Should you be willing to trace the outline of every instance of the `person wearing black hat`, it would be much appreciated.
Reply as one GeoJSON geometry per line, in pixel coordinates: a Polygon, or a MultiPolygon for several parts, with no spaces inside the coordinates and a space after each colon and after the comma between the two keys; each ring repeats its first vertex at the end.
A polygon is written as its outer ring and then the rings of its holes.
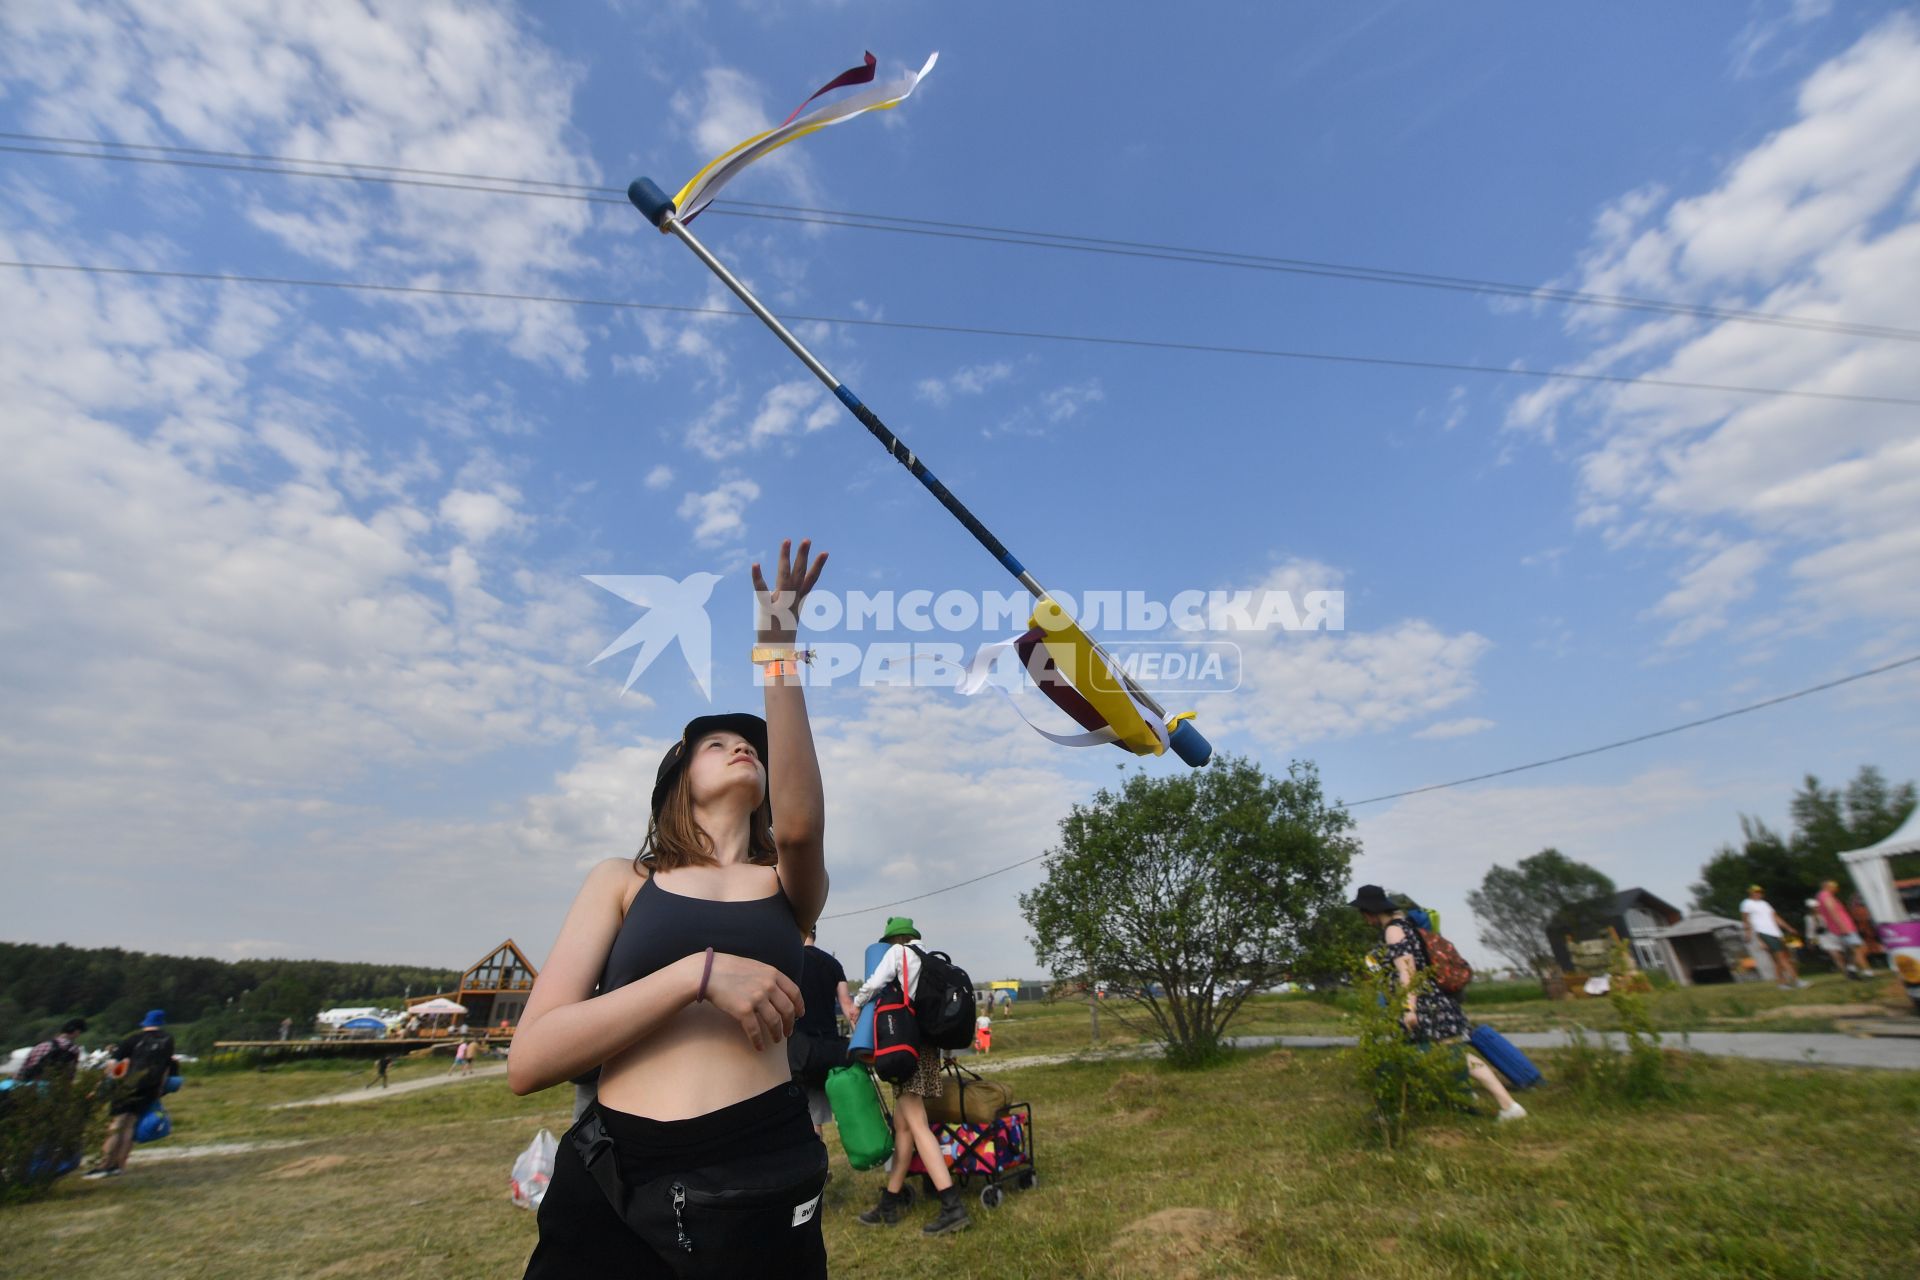
{"type": "MultiPolygon", "coordinates": [[[[1406,918],[1400,906],[1378,885],[1363,885],[1350,905],[1360,912],[1369,924],[1382,931],[1384,959],[1395,969],[1396,987],[1404,992],[1403,1023],[1409,1036],[1420,1043],[1458,1044],[1468,1036],[1469,1026],[1458,998],[1430,984],[1421,984],[1417,974],[1431,964],[1420,934],[1406,918]]],[[[1498,1107],[1499,1121],[1523,1119],[1528,1113],[1516,1102],[1494,1071],[1476,1055],[1468,1051],[1464,1056],[1470,1078],[1491,1095],[1498,1107]]]]}
{"type": "Polygon", "coordinates": [[[818,1212],[829,1161],[782,1045],[805,1006],[799,987],[803,938],[827,900],[822,787],[798,669],[809,656],[794,648],[797,617],[827,558],[783,542],[771,591],[757,562],[751,571],[758,604],[753,662],[763,675],[766,717],[732,713],[695,717],[665,754],[653,780],[648,831],[636,857],[604,861],[591,871],[532,990],[509,1050],[509,1083],[517,1095],[536,1092],[601,1067],[596,1096],[558,1147],[554,1173],[538,1213],[539,1237],[526,1277],[672,1276],[689,1256],[702,1274],[826,1276],[826,1259],[818,1212]]]}

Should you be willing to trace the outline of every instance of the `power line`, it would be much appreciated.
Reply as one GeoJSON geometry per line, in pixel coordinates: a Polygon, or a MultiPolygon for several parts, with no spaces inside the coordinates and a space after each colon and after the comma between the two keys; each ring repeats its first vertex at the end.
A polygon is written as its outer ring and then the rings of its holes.
{"type": "MultiPolygon", "coordinates": [[[[778,318],[789,324],[814,323],[933,333],[1370,366],[1622,385],[1920,408],[1920,399],[1786,388],[1709,383],[1644,376],[1478,364],[1381,356],[1235,346],[1121,337],[782,312],[778,318]]],[[[120,276],[505,301],[705,315],[732,319],[751,318],[748,312],[723,308],[610,299],[289,277],[278,277],[78,264],[3,260],[0,268],[57,271],[120,276]]]]}
{"type": "Polygon", "coordinates": [[[1381,795],[1345,804],[1348,809],[1393,799],[1456,787],[1475,782],[1509,775],[1637,744],[1739,716],[1882,674],[1920,661],[1920,655],[1914,655],[1887,664],[1711,716],[1590,748],[1470,777],[1381,795]]]}
{"type": "Polygon", "coordinates": [[[1043,853],[1019,861],[961,882],[884,904],[821,916],[821,921],[839,919],[888,909],[965,887],[1046,858],[1049,854],[1043,853]]]}
{"type": "MultiPolygon", "coordinates": [[[[1725,720],[1882,674],[1920,662],[1919,653],[1887,664],[1711,716],[1594,747],[1458,780],[1395,792],[1349,803],[1343,802],[1338,806],[1348,809],[1509,775],[1629,746],[1725,720]]],[[[1044,859],[1050,854],[1042,853],[963,881],[892,902],[821,917],[823,921],[876,912],[962,888],[1044,859]]]]}
{"type": "MultiPolygon", "coordinates": [[[[1338,279],[1713,319],[1866,337],[1920,342],[1920,330],[1613,294],[1606,294],[1461,276],[981,224],[749,201],[721,200],[711,207],[715,215],[830,226],[1338,279]]],[[[622,188],[369,163],[291,158],[242,152],[2,132],[0,137],[43,146],[0,146],[4,152],[375,183],[618,205],[627,203],[622,188]],[[102,150],[58,151],[47,144],[155,152],[156,156],[127,155],[102,150]],[[169,156],[198,156],[208,160],[174,160],[169,156]]]]}

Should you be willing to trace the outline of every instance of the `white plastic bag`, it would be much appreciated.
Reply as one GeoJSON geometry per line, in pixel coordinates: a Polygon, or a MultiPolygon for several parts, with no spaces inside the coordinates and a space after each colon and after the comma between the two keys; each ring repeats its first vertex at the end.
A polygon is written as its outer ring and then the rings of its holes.
{"type": "Polygon", "coordinates": [[[549,1130],[541,1128],[528,1147],[515,1160],[510,1178],[510,1195],[514,1204],[537,1211],[545,1194],[554,1170],[557,1142],[549,1130]]]}

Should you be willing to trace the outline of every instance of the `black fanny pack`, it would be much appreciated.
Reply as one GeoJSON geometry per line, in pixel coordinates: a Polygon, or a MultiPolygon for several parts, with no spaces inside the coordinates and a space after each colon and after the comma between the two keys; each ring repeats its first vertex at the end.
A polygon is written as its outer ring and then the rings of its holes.
{"type": "Polygon", "coordinates": [[[778,1256],[782,1242],[817,1218],[828,1173],[828,1157],[824,1144],[814,1142],[658,1177],[631,1187],[619,1172],[613,1141],[596,1105],[589,1107],[567,1134],[567,1140],[618,1215],[683,1280],[718,1280],[762,1273],[769,1253],[778,1256]]]}

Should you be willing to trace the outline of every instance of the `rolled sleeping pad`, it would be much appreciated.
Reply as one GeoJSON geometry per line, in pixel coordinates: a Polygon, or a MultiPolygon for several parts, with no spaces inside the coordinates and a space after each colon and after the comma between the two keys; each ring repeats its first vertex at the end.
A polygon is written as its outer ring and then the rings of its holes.
{"type": "Polygon", "coordinates": [[[874,1048],[875,1004],[870,1001],[860,1009],[848,1047],[849,1060],[863,1064],[871,1060],[874,1048]]]}
{"type": "Polygon", "coordinates": [[[1516,1091],[1531,1088],[1543,1082],[1542,1074],[1526,1055],[1495,1029],[1485,1024],[1473,1026],[1468,1042],[1516,1091]]]}
{"type": "Polygon", "coordinates": [[[675,206],[670,198],[647,177],[638,177],[628,187],[628,198],[654,226],[661,227],[667,219],[676,212],[675,206]]]}
{"type": "MultiPolygon", "coordinates": [[[[870,1062],[874,1048],[874,1030],[875,1002],[870,1000],[861,1008],[849,1045],[849,1057],[858,1062],[870,1062]]],[[[863,958],[863,977],[873,975],[892,945],[881,940],[868,945],[863,958]]]]}

